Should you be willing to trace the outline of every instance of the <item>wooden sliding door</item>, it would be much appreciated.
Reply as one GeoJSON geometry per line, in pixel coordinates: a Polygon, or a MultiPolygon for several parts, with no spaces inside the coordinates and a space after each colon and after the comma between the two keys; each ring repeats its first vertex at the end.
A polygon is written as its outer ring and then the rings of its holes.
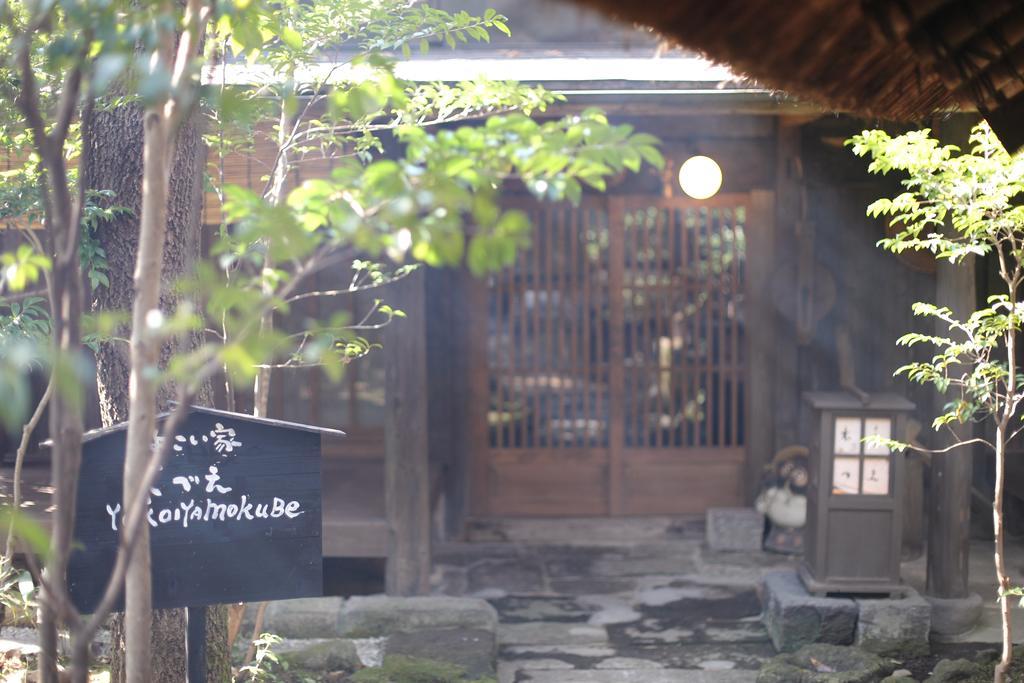
{"type": "Polygon", "coordinates": [[[473,492],[477,512],[494,516],[567,516],[685,514],[702,512],[707,506],[738,504],[743,497],[745,348],[742,310],[746,197],[731,196],[701,203],[676,198],[620,197],[591,199],[580,205],[525,204],[535,227],[532,245],[511,268],[489,279],[486,308],[478,319],[486,322],[486,367],[478,376],[487,378],[488,442],[478,457],[473,492]]]}

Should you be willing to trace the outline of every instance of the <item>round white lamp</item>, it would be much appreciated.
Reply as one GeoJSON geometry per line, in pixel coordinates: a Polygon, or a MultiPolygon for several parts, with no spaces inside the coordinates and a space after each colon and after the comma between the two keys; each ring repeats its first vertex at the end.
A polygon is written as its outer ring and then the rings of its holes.
{"type": "Polygon", "coordinates": [[[712,158],[700,154],[689,158],[680,166],[678,177],[680,186],[684,193],[695,199],[707,199],[715,195],[721,187],[723,178],[721,168],[712,158]]]}

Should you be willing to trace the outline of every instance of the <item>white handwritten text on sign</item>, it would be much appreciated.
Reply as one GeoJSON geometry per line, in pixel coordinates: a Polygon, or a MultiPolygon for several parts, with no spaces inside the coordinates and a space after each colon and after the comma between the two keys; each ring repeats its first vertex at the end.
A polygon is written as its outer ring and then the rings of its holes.
{"type": "MultiPolygon", "coordinates": [[[[173,439],[168,459],[149,494],[146,518],[149,525],[152,551],[154,605],[160,608],[312,596],[321,591],[321,549],[320,434],[308,428],[195,408],[173,439]]],[[[96,601],[113,561],[123,518],[121,491],[125,432],[115,430],[86,442],[76,512],[75,540],[80,549],[73,554],[68,579],[77,605],[86,612],[96,601]]]]}

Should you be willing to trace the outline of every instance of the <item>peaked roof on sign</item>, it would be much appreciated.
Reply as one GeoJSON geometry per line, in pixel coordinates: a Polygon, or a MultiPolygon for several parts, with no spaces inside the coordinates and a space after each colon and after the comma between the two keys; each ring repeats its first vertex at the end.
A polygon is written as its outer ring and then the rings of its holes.
{"type": "Polygon", "coordinates": [[[614,0],[572,0],[578,5],[592,7],[618,19],[651,27],[678,44],[699,51],[762,83],[832,108],[880,118],[913,121],[934,113],[963,108],[981,110],[1009,149],[1024,145],[1024,20],[1024,4],[1018,0],[788,0],[675,0],[671,2],[621,2],[614,0]]]}
{"type": "MultiPolygon", "coordinates": [[[[206,407],[191,405],[188,409],[190,413],[197,413],[217,416],[239,421],[265,425],[266,426],[338,436],[345,436],[344,432],[339,430],[273,419],[257,417],[250,414],[225,411],[206,407]]],[[[111,426],[88,431],[83,436],[83,444],[113,433],[126,430],[128,423],[124,422],[111,426]]],[[[169,417],[169,413],[164,413],[157,416],[157,420],[161,421],[169,417]]],[[[53,443],[48,440],[40,445],[48,446],[53,443]]]]}

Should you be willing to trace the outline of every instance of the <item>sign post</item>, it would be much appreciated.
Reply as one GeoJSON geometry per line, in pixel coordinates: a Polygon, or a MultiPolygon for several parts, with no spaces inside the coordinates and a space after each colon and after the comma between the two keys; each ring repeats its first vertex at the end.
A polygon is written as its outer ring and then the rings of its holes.
{"type": "MultiPolygon", "coordinates": [[[[163,437],[173,439],[167,460],[150,492],[146,521],[150,527],[153,609],[188,608],[188,681],[195,683],[206,680],[205,641],[206,605],[277,600],[322,595],[321,435],[329,430],[192,406],[177,433],[163,437]]],[[[86,434],[76,507],[74,546],[68,569],[69,594],[78,609],[87,614],[97,607],[114,566],[122,517],[122,484],[126,428],[124,424],[86,434]]]]}
{"type": "Polygon", "coordinates": [[[204,605],[186,608],[187,634],[186,650],[187,664],[187,683],[206,683],[207,679],[206,644],[206,617],[207,609],[204,605]]]}

